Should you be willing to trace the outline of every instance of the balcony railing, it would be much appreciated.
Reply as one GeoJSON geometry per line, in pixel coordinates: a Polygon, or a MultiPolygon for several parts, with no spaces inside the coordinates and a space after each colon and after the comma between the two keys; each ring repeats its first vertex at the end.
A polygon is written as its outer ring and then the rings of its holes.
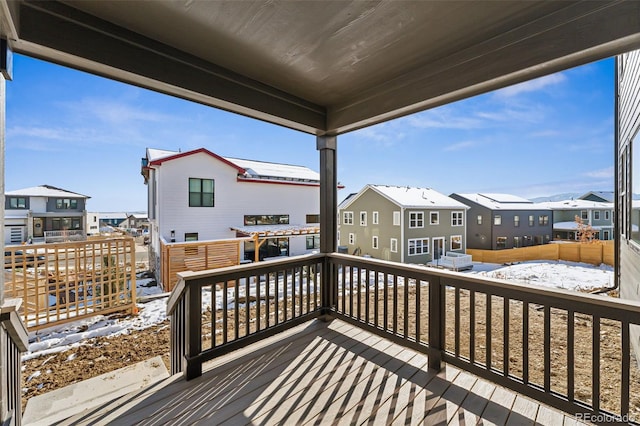
{"type": "Polygon", "coordinates": [[[172,331],[172,371],[184,371],[188,379],[201,375],[202,362],[307,320],[327,313],[428,355],[430,368],[438,369],[446,362],[572,414],[580,413],[627,421],[636,413],[629,408],[640,408],[640,392],[632,392],[633,386],[640,386],[640,373],[631,358],[630,328],[640,324],[640,304],[602,296],[522,285],[460,273],[338,254],[305,256],[197,273],[184,273],[170,299],[169,308],[172,331]]]}
{"type": "Polygon", "coordinates": [[[44,231],[44,237],[45,243],[55,243],[73,241],[81,241],[86,239],[86,235],[85,231],[81,230],[59,230],[57,231],[44,231]]]}
{"type": "Polygon", "coordinates": [[[21,425],[21,410],[21,353],[28,349],[28,337],[26,329],[18,314],[18,310],[20,306],[20,299],[7,299],[0,307],[0,339],[6,344],[0,345],[4,351],[0,356],[0,384],[2,388],[0,393],[1,398],[0,403],[0,419],[4,420],[3,424],[10,424],[21,425]]]}

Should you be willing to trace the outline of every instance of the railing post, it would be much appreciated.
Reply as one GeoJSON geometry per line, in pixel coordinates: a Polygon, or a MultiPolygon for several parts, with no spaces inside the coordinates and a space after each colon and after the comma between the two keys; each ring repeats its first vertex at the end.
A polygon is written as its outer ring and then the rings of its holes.
{"type": "Polygon", "coordinates": [[[202,318],[201,295],[201,287],[187,282],[185,291],[186,309],[185,315],[186,321],[185,329],[186,333],[186,352],[184,362],[183,371],[187,380],[193,379],[202,375],[202,364],[199,358],[198,358],[202,350],[202,318]]]}
{"type": "Polygon", "coordinates": [[[444,349],[445,311],[445,294],[439,277],[431,277],[429,280],[429,322],[428,326],[429,332],[429,346],[428,365],[430,369],[438,371],[442,370],[442,356],[444,349]]]}
{"type": "MultiPolygon", "coordinates": [[[[320,251],[326,254],[335,252],[337,245],[337,172],[337,136],[317,136],[317,149],[320,153],[320,251]]],[[[336,275],[327,257],[323,260],[320,285],[322,306],[321,318],[328,320],[335,303],[335,297],[333,289],[336,285],[336,275]]]]}

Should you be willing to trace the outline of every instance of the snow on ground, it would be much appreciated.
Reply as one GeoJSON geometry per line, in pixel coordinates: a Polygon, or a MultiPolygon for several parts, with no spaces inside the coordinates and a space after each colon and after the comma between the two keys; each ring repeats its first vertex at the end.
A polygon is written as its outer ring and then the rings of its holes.
{"type": "MultiPolygon", "coordinates": [[[[55,326],[29,334],[29,352],[22,356],[24,360],[64,351],[83,344],[89,339],[104,336],[112,336],[129,333],[134,330],[140,330],[162,322],[166,319],[166,305],[169,294],[165,294],[149,279],[137,279],[137,297],[147,301],[138,303],[139,315],[123,318],[117,314],[106,317],[101,315],[55,326]]],[[[613,286],[613,268],[604,265],[597,267],[589,264],[549,261],[537,261],[535,262],[524,262],[508,266],[493,264],[474,263],[474,267],[469,273],[494,278],[506,279],[526,284],[532,284],[574,290],[586,290],[613,286]]],[[[280,280],[277,287],[278,294],[282,297],[285,290],[291,296],[291,280],[286,285],[280,280]]],[[[235,290],[230,288],[227,294],[228,307],[233,310],[235,290]]],[[[218,309],[222,307],[222,291],[218,289],[215,293],[215,305],[218,309]]],[[[204,306],[212,304],[213,294],[205,291],[203,295],[204,306]]],[[[250,282],[250,295],[256,295],[257,286],[255,282],[250,282]]],[[[275,283],[270,283],[270,295],[276,292],[275,283]]],[[[260,286],[260,294],[265,294],[264,281],[260,286]]],[[[239,295],[244,298],[244,289],[239,295]]],[[[239,283],[241,290],[245,286],[239,283]]]]}

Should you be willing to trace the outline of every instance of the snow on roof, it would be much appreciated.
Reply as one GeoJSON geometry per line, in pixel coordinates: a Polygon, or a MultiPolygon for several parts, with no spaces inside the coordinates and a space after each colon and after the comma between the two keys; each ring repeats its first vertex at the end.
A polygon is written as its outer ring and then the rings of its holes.
{"type": "Polygon", "coordinates": [[[178,151],[173,151],[150,148],[147,148],[147,159],[151,162],[163,158],[178,154],[181,153],[178,151]]]}
{"type": "Polygon", "coordinates": [[[591,201],[587,200],[579,199],[574,200],[552,201],[538,203],[548,207],[554,210],[574,210],[599,209],[606,210],[613,209],[613,203],[591,201]]]}
{"type": "MultiPolygon", "coordinates": [[[[553,224],[553,229],[555,230],[572,231],[576,231],[578,228],[578,223],[574,221],[568,221],[564,222],[557,222],[553,224]]],[[[591,226],[592,229],[596,230],[600,230],[603,228],[599,226],[591,226]]]]}
{"type": "Polygon", "coordinates": [[[251,160],[223,157],[226,160],[246,170],[245,176],[251,178],[262,178],[260,179],[270,178],[319,182],[320,178],[319,173],[303,166],[292,165],[251,160]]]}
{"type": "Polygon", "coordinates": [[[52,197],[81,198],[91,198],[88,196],[84,195],[48,185],[41,185],[39,186],[32,187],[11,191],[5,192],[5,195],[12,196],[46,197],[52,197]]]}
{"type": "Polygon", "coordinates": [[[455,208],[468,209],[468,206],[430,188],[406,187],[382,185],[368,185],[364,188],[370,188],[378,192],[397,204],[403,207],[412,208],[432,208],[436,207],[441,208],[455,208]]]}
{"type": "Polygon", "coordinates": [[[106,213],[98,213],[99,218],[102,219],[124,219],[128,217],[127,213],[121,212],[110,212],[106,213]]]}
{"type": "Polygon", "coordinates": [[[608,201],[608,202],[612,202],[615,198],[615,193],[612,191],[591,191],[579,197],[579,199],[585,199],[593,195],[608,201]]]}
{"type": "Polygon", "coordinates": [[[548,207],[514,195],[506,194],[494,194],[486,193],[482,194],[478,193],[456,193],[457,196],[467,199],[491,210],[550,210],[548,207]]]}
{"type": "Polygon", "coordinates": [[[320,179],[319,173],[312,170],[304,166],[286,164],[234,158],[226,157],[222,157],[204,148],[183,152],[170,151],[147,148],[147,156],[148,164],[154,163],[157,164],[179,158],[183,158],[193,154],[204,153],[223,162],[227,162],[231,166],[237,168],[239,172],[244,173],[244,178],[249,179],[280,180],[295,182],[311,182],[315,184],[319,183],[320,179]]]}

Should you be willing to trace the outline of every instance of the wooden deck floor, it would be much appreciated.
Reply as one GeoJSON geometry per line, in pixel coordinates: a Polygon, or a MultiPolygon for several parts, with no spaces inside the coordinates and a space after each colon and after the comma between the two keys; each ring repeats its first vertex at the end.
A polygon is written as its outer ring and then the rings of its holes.
{"type": "Polygon", "coordinates": [[[69,419],[62,424],[173,424],[232,425],[255,424],[319,425],[324,424],[399,424],[444,425],[448,424],[547,425],[580,424],[573,418],[472,375],[448,365],[440,374],[427,371],[427,357],[343,322],[336,320],[330,323],[313,321],[218,359],[207,365],[203,377],[187,382],[177,375],[150,387],[69,419]]]}

